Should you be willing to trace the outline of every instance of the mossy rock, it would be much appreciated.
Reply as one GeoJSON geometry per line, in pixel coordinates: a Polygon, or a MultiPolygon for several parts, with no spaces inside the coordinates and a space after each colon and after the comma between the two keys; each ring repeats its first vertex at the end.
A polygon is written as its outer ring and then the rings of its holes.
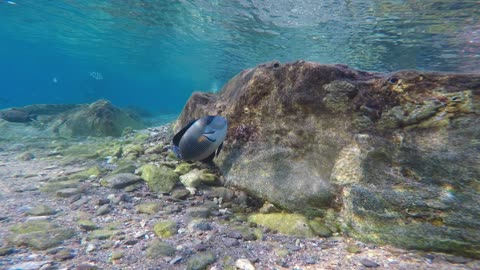
{"type": "Polygon", "coordinates": [[[175,221],[171,220],[166,220],[168,221],[162,221],[155,224],[153,229],[156,235],[161,238],[167,238],[177,233],[177,225],[175,221]]]}
{"type": "Polygon", "coordinates": [[[111,239],[112,237],[121,233],[123,231],[117,230],[112,230],[107,228],[105,229],[99,229],[91,231],[87,237],[88,240],[98,239],[99,240],[111,239]]]}
{"type": "Polygon", "coordinates": [[[187,262],[187,270],[202,270],[207,268],[210,264],[214,263],[216,259],[214,254],[210,252],[201,252],[192,256],[187,262]]]}
{"type": "Polygon", "coordinates": [[[277,213],[272,213],[270,214],[254,214],[248,217],[248,221],[252,222],[277,231],[282,234],[298,236],[305,237],[314,237],[315,235],[314,231],[310,228],[308,219],[304,216],[299,214],[277,213]]]}
{"type": "Polygon", "coordinates": [[[218,176],[215,174],[206,169],[202,170],[201,171],[200,178],[202,182],[203,183],[207,185],[216,185],[220,184],[220,180],[218,176]]]}
{"type": "Polygon", "coordinates": [[[152,154],[161,154],[163,150],[164,146],[163,142],[148,148],[145,150],[145,154],[151,155],[152,154]]]}
{"type": "Polygon", "coordinates": [[[140,133],[136,135],[135,136],[133,139],[134,142],[141,143],[145,142],[149,137],[150,139],[150,135],[146,133],[140,133]]]}
{"type": "Polygon", "coordinates": [[[170,150],[166,157],[166,160],[169,161],[177,161],[180,159],[171,151],[170,150]]]}
{"type": "Polygon", "coordinates": [[[128,163],[119,166],[110,173],[112,174],[129,173],[134,173],[137,167],[134,164],[128,163]]]}
{"type": "Polygon", "coordinates": [[[90,176],[94,176],[96,177],[102,174],[104,171],[100,166],[96,165],[87,169],[73,174],[69,176],[69,179],[78,179],[80,180],[89,178],[90,176]]]}
{"type": "Polygon", "coordinates": [[[86,231],[90,231],[95,230],[99,228],[99,226],[90,220],[86,219],[81,219],[77,221],[77,223],[81,229],[85,230],[86,231]]]}
{"type": "Polygon", "coordinates": [[[24,245],[39,250],[43,250],[60,245],[63,241],[73,237],[76,233],[75,229],[68,228],[63,228],[56,224],[46,221],[28,221],[26,223],[15,225],[10,228],[12,235],[8,238],[11,243],[18,246],[22,246],[24,245]]]}
{"type": "Polygon", "coordinates": [[[46,205],[45,205],[41,204],[43,205],[38,205],[31,209],[30,209],[27,211],[26,212],[27,215],[38,216],[54,215],[57,211],[46,205]]]}
{"type": "Polygon", "coordinates": [[[157,166],[150,164],[146,164],[141,169],[142,173],[142,177],[147,183],[149,187],[152,192],[161,193],[167,193],[171,192],[178,181],[179,177],[173,170],[165,166],[157,166]]]}
{"type": "Polygon", "coordinates": [[[111,145],[107,145],[103,148],[98,150],[97,153],[101,158],[104,158],[108,156],[119,158],[121,157],[123,153],[123,149],[121,145],[115,144],[111,145]]]}
{"type": "Polygon", "coordinates": [[[65,189],[68,188],[74,188],[79,186],[80,182],[79,180],[74,180],[61,181],[57,182],[48,182],[41,186],[39,190],[42,192],[56,192],[59,190],[65,189]]]}
{"type": "Polygon", "coordinates": [[[41,231],[45,231],[58,228],[58,225],[55,224],[51,222],[45,220],[41,220],[35,221],[31,220],[33,221],[28,221],[20,224],[16,224],[11,227],[10,226],[10,231],[16,234],[22,234],[41,231]]]}
{"type": "Polygon", "coordinates": [[[135,206],[135,207],[139,213],[151,214],[155,214],[161,210],[162,209],[162,205],[160,203],[156,203],[155,202],[151,203],[143,203],[135,206]]]}
{"type": "Polygon", "coordinates": [[[146,250],[146,257],[150,259],[158,259],[159,257],[166,256],[173,256],[175,253],[175,248],[172,247],[166,243],[160,241],[156,239],[149,244],[146,250]]]}
{"type": "Polygon", "coordinates": [[[318,219],[313,219],[315,220],[310,220],[308,224],[317,236],[324,237],[328,237],[332,236],[332,231],[323,223],[318,219]]]}
{"type": "Polygon", "coordinates": [[[84,157],[84,158],[96,156],[95,158],[99,156],[96,152],[99,148],[100,147],[96,144],[89,143],[88,145],[84,144],[79,144],[71,145],[67,148],[62,151],[62,154],[66,157],[84,157]]]}
{"type": "Polygon", "coordinates": [[[144,151],[142,145],[138,144],[128,144],[123,147],[123,156],[127,156],[138,157],[142,155],[144,151]]]}
{"type": "Polygon", "coordinates": [[[191,171],[193,166],[192,164],[184,162],[182,162],[176,167],[174,171],[180,175],[183,175],[191,171]]]}
{"type": "Polygon", "coordinates": [[[198,187],[201,183],[202,182],[201,177],[202,171],[197,169],[194,169],[179,177],[180,181],[185,187],[190,188],[194,188],[198,187]]]}

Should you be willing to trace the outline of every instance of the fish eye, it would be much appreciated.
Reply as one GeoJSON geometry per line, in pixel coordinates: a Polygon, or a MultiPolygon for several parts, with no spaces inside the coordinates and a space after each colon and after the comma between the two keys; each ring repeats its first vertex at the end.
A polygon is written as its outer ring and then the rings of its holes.
{"type": "Polygon", "coordinates": [[[399,79],[396,77],[392,77],[388,79],[388,83],[393,84],[395,84],[399,82],[399,79]]]}

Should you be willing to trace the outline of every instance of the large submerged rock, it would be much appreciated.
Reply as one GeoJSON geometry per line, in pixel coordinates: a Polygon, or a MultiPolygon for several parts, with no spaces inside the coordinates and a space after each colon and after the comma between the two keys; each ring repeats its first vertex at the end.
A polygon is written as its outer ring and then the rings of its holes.
{"type": "Polygon", "coordinates": [[[146,127],[144,122],[139,118],[115,106],[106,100],[99,100],[91,104],[36,104],[23,107],[0,110],[0,139],[7,139],[32,136],[33,137],[52,137],[56,136],[65,137],[94,136],[111,136],[116,137],[120,136],[125,128],[138,129],[146,127]]]}
{"type": "Polygon", "coordinates": [[[357,71],[342,65],[325,65],[309,62],[299,61],[291,64],[269,63],[243,71],[228,82],[219,94],[194,93],[186,105],[175,126],[176,131],[192,119],[208,114],[221,114],[229,119],[229,130],[222,154],[216,162],[226,176],[227,184],[235,186],[284,208],[316,216],[324,214],[326,209],[336,208],[338,225],[344,232],[361,239],[381,243],[392,243],[409,248],[444,251],[480,257],[480,74],[453,74],[413,71],[401,71],[388,74],[357,71]]]}

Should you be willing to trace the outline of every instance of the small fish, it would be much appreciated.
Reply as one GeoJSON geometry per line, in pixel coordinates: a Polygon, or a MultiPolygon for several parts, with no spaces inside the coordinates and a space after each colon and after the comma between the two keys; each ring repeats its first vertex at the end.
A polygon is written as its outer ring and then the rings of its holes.
{"type": "Polygon", "coordinates": [[[92,72],[89,73],[89,75],[93,78],[97,80],[103,80],[104,77],[103,76],[101,73],[92,71],[92,72]]]}
{"type": "Polygon", "coordinates": [[[211,162],[216,155],[217,157],[222,148],[224,139],[225,139],[227,131],[227,120],[221,116],[206,116],[192,121],[176,134],[173,139],[173,151],[180,159],[188,161],[194,161],[211,162]]]}
{"type": "Polygon", "coordinates": [[[11,109],[4,111],[0,112],[0,118],[5,120],[9,122],[16,122],[20,123],[29,122],[33,120],[36,120],[36,115],[32,115],[27,112],[21,110],[15,109],[11,109]]]}
{"type": "Polygon", "coordinates": [[[16,2],[10,1],[4,1],[8,4],[13,5],[17,5],[16,2]]]}

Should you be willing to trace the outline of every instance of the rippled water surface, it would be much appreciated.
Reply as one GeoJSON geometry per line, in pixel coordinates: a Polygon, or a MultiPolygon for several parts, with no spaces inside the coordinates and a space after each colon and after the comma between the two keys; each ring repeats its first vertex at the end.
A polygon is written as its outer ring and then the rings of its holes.
{"type": "Polygon", "coordinates": [[[106,98],[121,106],[136,106],[155,113],[179,112],[193,90],[217,91],[229,79],[241,70],[269,60],[292,61],[302,59],[327,63],[343,63],[355,68],[376,71],[391,71],[401,69],[413,69],[460,72],[478,72],[480,68],[480,1],[420,0],[304,0],[300,1],[286,0],[212,0],[148,1],[144,0],[100,1],[55,1],[46,0],[0,1],[0,70],[3,82],[0,86],[0,108],[35,103],[68,103],[89,102],[99,98],[106,98]],[[99,79],[90,74],[102,74],[99,79]]]}

